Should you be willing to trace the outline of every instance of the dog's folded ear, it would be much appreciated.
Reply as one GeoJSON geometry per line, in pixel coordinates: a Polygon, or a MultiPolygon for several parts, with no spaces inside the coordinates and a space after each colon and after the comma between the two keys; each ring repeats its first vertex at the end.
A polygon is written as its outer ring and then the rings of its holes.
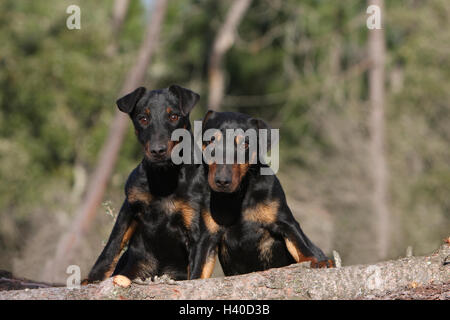
{"type": "Polygon", "coordinates": [[[264,129],[269,130],[271,129],[269,125],[264,121],[260,119],[252,118],[251,118],[248,120],[250,125],[256,129],[264,129]]]}
{"type": "Polygon", "coordinates": [[[118,105],[119,110],[125,113],[131,113],[139,100],[144,94],[147,90],[143,87],[139,87],[132,92],[122,97],[116,101],[117,107],[118,105]]]}
{"type": "Polygon", "coordinates": [[[211,119],[211,116],[216,112],[212,110],[208,110],[204,117],[202,121],[202,126],[203,128],[210,117],[211,119]]]}
{"type": "Polygon", "coordinates": [[[247,122],[251,125],[250,126],[257,130],[258,141],[261,139],[260,132],[259,130],[263,129],[266,130],[267,135],[266,133],[265,137],[267,140],[267,150],[265,151],[269,151],[271,148],[271,127],[264,121],[263,120],[254,118],[250,118],[247,122]]]}
{"type": "Polygon", "coordinates": [[[200,97],[200,95],[188,89],[181,87],[177,85],[171,85],[168,90],[178,98],[179,102],[179,106],[183,114],[184,115],[185,115],[189,114],[198,101],[200,97]]]}

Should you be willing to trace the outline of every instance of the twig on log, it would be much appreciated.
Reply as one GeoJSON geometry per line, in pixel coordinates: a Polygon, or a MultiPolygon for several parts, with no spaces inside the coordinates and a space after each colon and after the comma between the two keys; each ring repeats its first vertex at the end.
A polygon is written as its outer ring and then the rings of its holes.
{"type": "Polygon", "coordinates": [[[406,252],[406,257],[412,257],[413,255],[413,250],[412,246],[408,246],[406,252]]]}
{"type": "Polygon", "coordinates": [[[342,260],[338,252],[334,250],[333,251],[333,256],[335,263],[336,268],[338,268],[342,267],[342,260]]]}

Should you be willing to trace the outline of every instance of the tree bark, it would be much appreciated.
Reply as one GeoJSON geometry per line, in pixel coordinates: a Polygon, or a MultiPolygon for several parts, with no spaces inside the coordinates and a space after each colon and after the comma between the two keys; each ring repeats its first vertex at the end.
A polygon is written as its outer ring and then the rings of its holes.
{"type": "Polygon", "coordinates": [[[383,262],[373,265],[358,265],[329,269],[309,269],[305,263],[260,272],[230,277],[182,281],[166,281],[162,283],[153,283],[146,285],[132,284],[128,289],[115,286],[111,278],[100,283],[84,286],[79,289],[57,288],[46,288],[42,289],[9,291],[0,292],[0,299],[156,299],[306,299],[371,299],[383,296],[407,288],[419,288],[432,285],[441,288],[449,288],[450,278],[450,266],[448,262],[450,251],[450,243],[444,243],[440,249],[428,256],[403,258],[398,260],[383,262]]]}
{"type": "Polygon", "coordinates": [[[209,84],[208,107],[213,110],[219,110],[224,95],[225,77],[223,67],[223,60],[226,53],[233,45],[235,41],[235,35],[238,27],[244,15],[251,3],[251,0],[234,0],[228,12],[224,22],[220,28],[215,39],[209,61],[208,80],[209,84]]]}
{"type": "MultiPolygon", "coordinates": [[[[373,192],[372,199],[374,216],[375,220],[378,258],[383,259],[387,257],[390,243],[390,226],[391,222],[388,201],[388,170],[386,162],[385,143],[385,82],[385,75],[384,71],[385,59],[385,48],[384,29],[377,29],[369,30],[368,43],[368,55],[371,65],[369,72],[369,90],[370,112],[369,119],[370,141],[370,152],[373,186],[373,192]]],[[[384,8],[384,0],[369,0],[367,4],[378,6],[381,10],[381,19],[383,22],[384,8]]]]}
{"type": "MultiPolygon", "coordinates": [[[[70,225],[71,229],[63,236],[58,245],[54,260],[49,263],[44,272],[44,277],[45,281],[54,282],[60,274],[65,274],[65,270],[74,253],[79,243],[80,239],[87,231],[93,219],[102,200],[109,179],[116,162],[129,122],[128,117],[124,114],[117,110],[110,127],[108,136],[99,154],[99,160],[89,182],[86,194],[81,205],[76,212],[74,222],[70,225]]],[[[152,56],[157,47],[160,31],[167,5],[167,0],[158,0],[155,4],[154,10],[147,27],[143,41],[139,50],[138,57],[135,64],[126,77],[119,95],[120,96],[130,92],[143,83],[143,81],[152,56]]]]}

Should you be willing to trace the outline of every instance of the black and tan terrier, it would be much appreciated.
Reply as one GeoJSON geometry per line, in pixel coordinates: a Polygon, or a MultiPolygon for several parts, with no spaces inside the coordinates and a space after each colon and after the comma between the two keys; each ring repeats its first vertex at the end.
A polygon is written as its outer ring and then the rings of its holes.
{"type": "MultiPolygon", "coordinates": [[[[210,145],[234,146],[234,163],[226,163],[224,151],[222,164],[211,160],[205,164],[205,171],[210,189],[209,210],[203,211],[202,216],[207,228],[202,241],[206,244],[200,249],[207,251],[198,257],[206,260],[204,264],[213,265],[217,251],[225,275],[233,275],[259,271],[305,261],[310,261],[312,267],[332,267],[333,263],[303,232],[288,206],[283,189],[275,174],[262,176],[260,169],[267,166],[258,159],[252,162],[259,153],[260,142],[256,151],[249,152],[248,136],[240,135],[233,136],[231,144],[227,144],[226,129],[253,129],[257,132],[261,129],[270,129],[264,121],[243,114],[232,112],[217,112],[209,111],[203,121],[203,133],[210,129],[219,129],[210,141],[203,144],[204,149],[210,145]],[[245,149],[245,160],[242,164],[236,161],[238,148],[245,149]]],[[[257,140],[261,139],[258,133],[257,140]]]]}
{"type": "Polygon", "coordinates": [[[86,283],[101,280],[113,275],[122,275],[132,279],[166,275],[175,280],[209,277],[212,271],[203,263],[196,265],[196,261],[202,261],[206,259],[195,258],[199,239],[203,229],[200,214],[205,198],[209,193],[202,165],[188,164],[175,165],[171,159],[171,152],[177,142],[171,141],[171,135],[174,130],[182,128],[190,131],[189,114],[199,99],[199,95],[190,90],[175,85],[165,89],[151,91],[141,87],[117,100],[118,108],[129,115],[133,123],[137,137],[144,150],[144,157],[140,164],[131,172],[125,186],[125,200],[121,208],[111,234],[107,243],[90,272],[86,283]],[[126,251],[120,256],[121,252],[128,243],[126,251]]]}

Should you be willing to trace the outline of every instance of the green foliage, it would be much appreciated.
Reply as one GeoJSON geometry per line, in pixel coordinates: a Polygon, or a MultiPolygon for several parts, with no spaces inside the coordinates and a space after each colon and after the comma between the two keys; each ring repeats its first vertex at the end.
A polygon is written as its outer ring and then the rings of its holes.
{"type": "MultiPolygon", "coordinates": [[[[42,206],[52,211],[56,209],[52,203],[44,203],[43,191],[55,188],[54,192],[61,195],[70,191],[61,189],[63,185],[67,187],[73,179],[73,168],[76,163],[81,163],[89,169],[95,164],[98,153],[106,135],[109,122],[115,110],[114,102],[125,71],[129,66],[139,41],[133,38],[134,48],[128,47],[129,52],[114,59],[105,54],[107,45],[110,40],[109,16],[111,1],[107,5],[85,1],[79,4],[82,8],[82,30],[67,30],[66,25],[66,8],[74,1],[7,1],[0,3],[0,38],[3,44],[0,66],[0,165],[0,217],[13,216],[26,224],[35,206],[42,206]]],[[[125,30],[140,37],[145,23],[139,6],[133,5],[128,18],[125,30]]],[[[130,167],[131,157],[137,153],[131,149],[125,156],[130,167]]],[[[9,241],[0,235],[0,245],[9,241]]]]}

